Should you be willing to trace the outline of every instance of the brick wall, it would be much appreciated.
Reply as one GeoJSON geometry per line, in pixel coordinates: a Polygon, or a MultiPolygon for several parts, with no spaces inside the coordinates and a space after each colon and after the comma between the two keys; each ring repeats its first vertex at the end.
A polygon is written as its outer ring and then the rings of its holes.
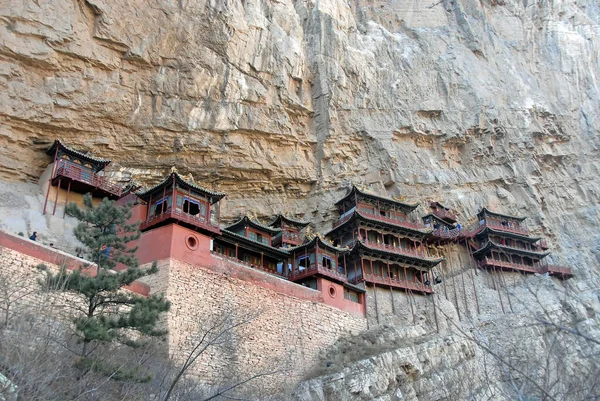
{"type": "MultiPolygon", "coordinates": [[[[366,329],[366,319],[324,304],[320,301],[321,293],[286,281],[262,272],[213,257],[212,264],[204,266],[193,265],[172,259],[160,262],[162,273],[168,271],[166,294],[173,305],[168,317],[168,326],[170,331],[169,348],[176,357],[183,358],[209,328],[223,321],[227,326],[246,320],[250,321],[227,332],[223,339],[223,343],[209,348],[204,356],[199,359],[193,371],[200,378],[212,384],[218,384],[229,378],[243,379],[254,374],[279,370],[279,373],[261,378],[252,384],[260,386],[261,394],[293,384],[313,370],[328,348],[341,336],[348,334],[355,335],[366,329]]],[[[164,284],[155,283],[156,287],[164,289],[164,284]]]]}

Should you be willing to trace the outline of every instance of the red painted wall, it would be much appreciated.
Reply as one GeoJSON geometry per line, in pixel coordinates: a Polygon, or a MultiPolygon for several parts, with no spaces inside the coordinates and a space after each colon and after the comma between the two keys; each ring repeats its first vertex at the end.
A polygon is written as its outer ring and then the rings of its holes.
{"type": "MultiPolygon", "coordinates": [[[[10,249],[20,253],[40,260],[40,261],[59,266],[65,264],[68,269],[73,270],[80,268],[88,262],[84,260],[38,243],[22,237],[16,236],[0,231],[0,246],[10,249]]],[[[130,286],[124,287],[133,292],[146,296],[150,293],[150,288],[146,284],[139,282],[135,282],[130,286]]],[[[92,276],[96,274],[96,267],[89,267],[84,270],[85,274],[92,276]]]]}
{"type": "Polygon", "coordinates": [[[359,294],[360,303],[353,302],[344,298],[344,287],[341,285],[323,278],[317,278],[317,287],[322,293],[324,303],[333,306],[337,308],[357,315],[364,316],[366,315],[365,303],[363,294],[359,294]]]}

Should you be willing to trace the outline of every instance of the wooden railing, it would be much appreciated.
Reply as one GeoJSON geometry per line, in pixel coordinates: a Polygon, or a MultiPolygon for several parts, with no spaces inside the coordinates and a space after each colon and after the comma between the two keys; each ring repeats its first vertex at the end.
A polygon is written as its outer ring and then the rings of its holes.
{"type": "Polygon", "coordinates": [[[364,274],[366,275],[359,274],[351,279],[350,282],[354,284],[364,281],[371,283],[390,286],[403,289],[426,293],[433,293],[433,289],[431,287],[419,282],[403,279],[392,277],[388,277],[380,276],[372,274],[364,274]]]}
{"type": "Polygon", "coordinates": [[[113,183],[106,177],[100,176],[91,170],[83,166],[64,160],[58,160],[58,166],[55,172],[54,178],[61,176],[99,188],[116,196],[120,196],[123,190],[123,189],[120,185],[113,183]]]}
{"type": "MultiPolygon", "coordinates": [[[[312,264],[307,268],[302,269],[304,270],[295,270],[291,272],[290,277],[291,280],[296,280],[317,274],[320,274],[340,281],[347,282],[348,280],[345,274],[336,270],[332,268],[328,268],[319,263],[317,264],[312,264]]],[[[338,269],[340,268],[338,265],[338,269]]]]}
{"type": "Polygon", "coordinates": [[[543,271],[548,273],[552,275],[574,276],[571,268],[563,266],[555,265],[546,265],[548,266],[544,266],[543,271]]]}
{"type": "MultiPolygon", "coordinates": [[[[428,230],[429,228],[423,224],[406,220],[399,218],[388,217],[361,209],[358,210],[359,213],[367,216],[368,218],[392,224],[399,226],[406,227],[418,230],[428,230]]],[[[344,216],[337,221],[333,224],[333,228],[337,227],[345,222],[351,218],[355,212],[353,212],[344,216]]]]}
{"type": "Polygon", "coordinates": [[[529,231],[526,229],[522,227],[514,225],[510,226],[508,225],[504,225],[500,222],[492,220],[487,219],[486,221],[486,225],[492,228],[499,230],[510,232],[527,236],[529,235],[529,231]]]}
{"type": "MultiPolygon", "coordinates": [[[[426,255],[424,251],[420,251],[415,249],[409,249],[398,247],[392,245],[384,244],[364,240],[360,241],[365,245],[370,248],[380,249],[382,250],[407,256],[430,260],[436,259],[437,258],[432,258],[426,255]]],[[[353,243],[351,247],[353,247],[353,243]]]]}
{"type": "Polygon", "coordinates": [[[410,228],[418,230],[428,230],[429,228],[423,224],[406,220],[404,219],[384,216],[371,212],[363,210],[359,210],[359,213],[363,214],[368,215],[369,218],[380,221],[396,225],[410,228]]]}
{"type": "Polygon", "coordinates": [[[168,219],[173,219],[196,226],[196,227],[203,228],[215,233],[219,234],[221,233],[219,225],[202,216],[194,216],[172,208],[171,208],[158,215],[149,216],[140,226],[140,230],[144,230],[159,223],[168,219]]]}
{"type": "Polygon", "coordinates": [[[478,262],[479,267],[483,268],[488,267],[496,267],[502,269],[508,269],[528,272],[531,273],[544,273],[544,269],[539,264],[529,265],[511,262],[505,261],[501,261],[486,257],[478,262]]]}
{"type": "Polygon", "coordinates": [[[462,232],[462,231],[456,228],[455,229],[447,230],[449,229],[438,228],[432,232],[432,235],[441,238],[446,238],[448,239],[455,238],[459,237],[462,232]]]}
{"type": "Polygon", "coordinates": [[[351,214],[348,214],[339,219],[338,221],[334,222],[333,227],[334,228],[338,227],[339,226],[344,223],[352,217],[354,213],[349,213],[351,214]]]}
{"type": "Polygon", "coordinates": [[[286,232],[287,231],[282,231],[275,235],[272,240],[272,243],[276,243],[278,241],[283,240],[294,245],[299,245],[302,243],[302,239],[300,235],[301,234],[286,232]]]}

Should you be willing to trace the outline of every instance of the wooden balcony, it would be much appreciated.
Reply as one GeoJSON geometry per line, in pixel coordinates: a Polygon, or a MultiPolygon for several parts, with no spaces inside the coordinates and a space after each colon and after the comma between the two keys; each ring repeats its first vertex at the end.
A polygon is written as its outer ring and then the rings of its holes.
{"type": "Polygon", "coordinates": [[[368,212],[363,210],[359,210],[359,213],[362,214],[371,219],[395,225],[409,228],[414,229],[419,231],[428,230],[430,229],[423,224],[414,222],[399,218],[395,218],[391,217],[383,216],[379,214],[368,212]]]}
{"type": "Polygon", "coordinates": [[[431,233],[432,236],[441,239],[455,239],[460,237],[463,232],[457,228],[449,230],[440,228],[438,228],[431,233]]]}
{"type": "Polygon", "coordinates": [[[172,220],[180,223],[198,228],[204,229],[216,234],[221,234],[221,231],[217,223],[214,223],[201,216],[195,216],[173,209],[167,209],[165,212],[158,215],[149,216],[146,221],[142,222],[139,230],[144,231],[154,226],[160,225],[168,220],[172,220]]]}
{"type": "Polygon", "coordinates": [[[573,273],[571,268],[563,266],[553,265],[548,265],[543,268],[543,272],[545,272],[552,276],[557,276],[562,279],[567,279],[573,277],[573,273]]]}
{"type": "Polygon", "coordinates": [[[526,236],[529,236],[529,231],[526,229],[522,227],[518,226],[512,226],[504,225],[500,222],[488,219],[486,221],[486,225],[491,228],[497,230],[509,232],[526,236]]]}
{"type": "Polygon", "coordinates": [[[501,261],[485,257],[487,258],[478,261],[477,263],[480,268],[490,268],[504,270],[510,270],[520,272],[518,271],[529,273],[544,273],[543,268],[541,268],[539,264],[529,265],[511,262],[505,261],[501,261]]]}
{"type": "Polygon", "coordinates": [[[285,232],[281,232],[279,233],[273,237],[272,242],[275,246],[275,244],[279,244],[284,242],[290,244],[294,246],[297,246],[302,244],[302,238],[300,234],[294,233],[285,232]]]}
{"type": "Polygon", "coordinates": [[[356,284],[363,281],[377,285],[389,286],[395,288],[423,293],[426,294],[430,294],[434,292],[431,287],[419,282],[410,280],[400,279],[393,277],[387,277],[370,274],[359,275],[351,279],[349,283],[356,284]]]}
{"type": "Polygon", "coordinates": [[[397,247],[391,245],[373,242],[367,241],[361,241],[364,245],[370,248],[375,249],[379,249],[384,251],[398,254],[414,258],[424,259],[426,260],[435,259],[426,255],[424,251],[420,251],[416,249],[412,249],[397,247]]]}
{"type": "MultiPolygon", "coordinates": [[[[57,182],[62,178],[70,179],[76,183],[82,184],[79,190],[92,192],[93,189],[103,192],[109,197],[118,198],[122,195],[123,189],[121,186],[110,181],[107,177],[96,174],[92,170],[78,164],[64,160],[59,160],[53,179],[52,184],[57,186],[57,182]]],[[[74,186],[73,190],[78,190],[74,186]]]]}
{"type": "Polygon", "coordinates": [[[434,208],[436,209],[432,209],[431,213],[437,217],[443,220],[454,222],[457,222],[457,215],[447,210],[442,209],[438,208],[434,208]]]}
{"type": "Polygon", "coordinates": [[[289,280],[295,281],[311,276],[315,275],[319,275],[327,277],[340,282],[349,282],[346,276],[343,272],[339,272],[334,269],[326,267],[319,263],[320,264],[312,264],[307,268],[303,269],[305,270],[292,271],[289,280]]]}
{"type": "MultiPolygon", "coordinates": [[[[358,210],[358,213],[361,214],[370,219],[379,221],[398,226],[405,227],[416,230],[421,231],[425,231],[430,229],[423,224],[410,221],[398,218],[389,217],[374,213],[363,210],[358,210]]],[[[350,213],[337,221],[333,224],[333,228],[337,227],[344,223],[352,217],[355,213],[350,213]]]]}

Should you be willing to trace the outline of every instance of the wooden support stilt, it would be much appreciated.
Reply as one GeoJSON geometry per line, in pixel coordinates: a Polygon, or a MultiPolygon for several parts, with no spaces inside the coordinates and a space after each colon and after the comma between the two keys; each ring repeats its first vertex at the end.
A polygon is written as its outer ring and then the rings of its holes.
{"type": "Polygon", "coordinates": [[[376,317],[377,324],[379,324],[380,323],[378,310],[378,306],[376,285],[373,285],[373,289],[375,305],[376,317]]]}
{"type": "Polygon", "coordinates": [[[63,219],[65,218],[66,212],[66,207],[68,204],[70,192],[71,182],[73,181],[69,180],[68,183],[68,187],[65,202],[65,206],[63,212],[63,219]]]}
{"type": "Polygon", "coordinates": [[[58,196],[61,184],[61,180],[59,177],[58,185],[57,187],[56,194],[54,202],[53,211],[52,215],[55,215],[57,203],[58,201],[58,196]]]}
{"type": "Polygon", "coordinates": [[[475,276],[477,272],[477,267],[472,255],[470,247],[467,241],[466,239],[465,241],[469,254],[469,262],[473,267],[474,272],[473,272],[471,276],[473,287],[475,297],[477,312],[479,316],[481,313],[479,304],[478,299],[478,295],[476,287],[475,278],[475,276]]]}
{"type": "Polygon", "coordinates": [[[500,289],[499,286],[499,284],[497,284],[497,280],[494,276],[496,275],[496,269],[494,266],[493,271],[494,269],[494,275],[492,275],[492,279],[496,288],[499,298],[502,311],[503,314],[506,314],[504,307],[500,289]]]}
{"type": "Polygon", "coordinates": [[[434,293],[435,294],[431,294],[432,298],[433,308],[434,312],[434,316],[436,327],[436,332],[439,333],[439,325],[437,313],[437,307],[435,301],[436,294],[434,293]]]}
{"type": "Polygon", "coordinates": [[[456,307],[458,316],[460,321],[462,320],[461,317],[460,309],[458,299],[457,290],[455,280],[456,282],[455,277],[453,273],[452,265],[450,263],[449,266],[450,273],[452,277],[452,281],[455,305],[456,307]]]}

